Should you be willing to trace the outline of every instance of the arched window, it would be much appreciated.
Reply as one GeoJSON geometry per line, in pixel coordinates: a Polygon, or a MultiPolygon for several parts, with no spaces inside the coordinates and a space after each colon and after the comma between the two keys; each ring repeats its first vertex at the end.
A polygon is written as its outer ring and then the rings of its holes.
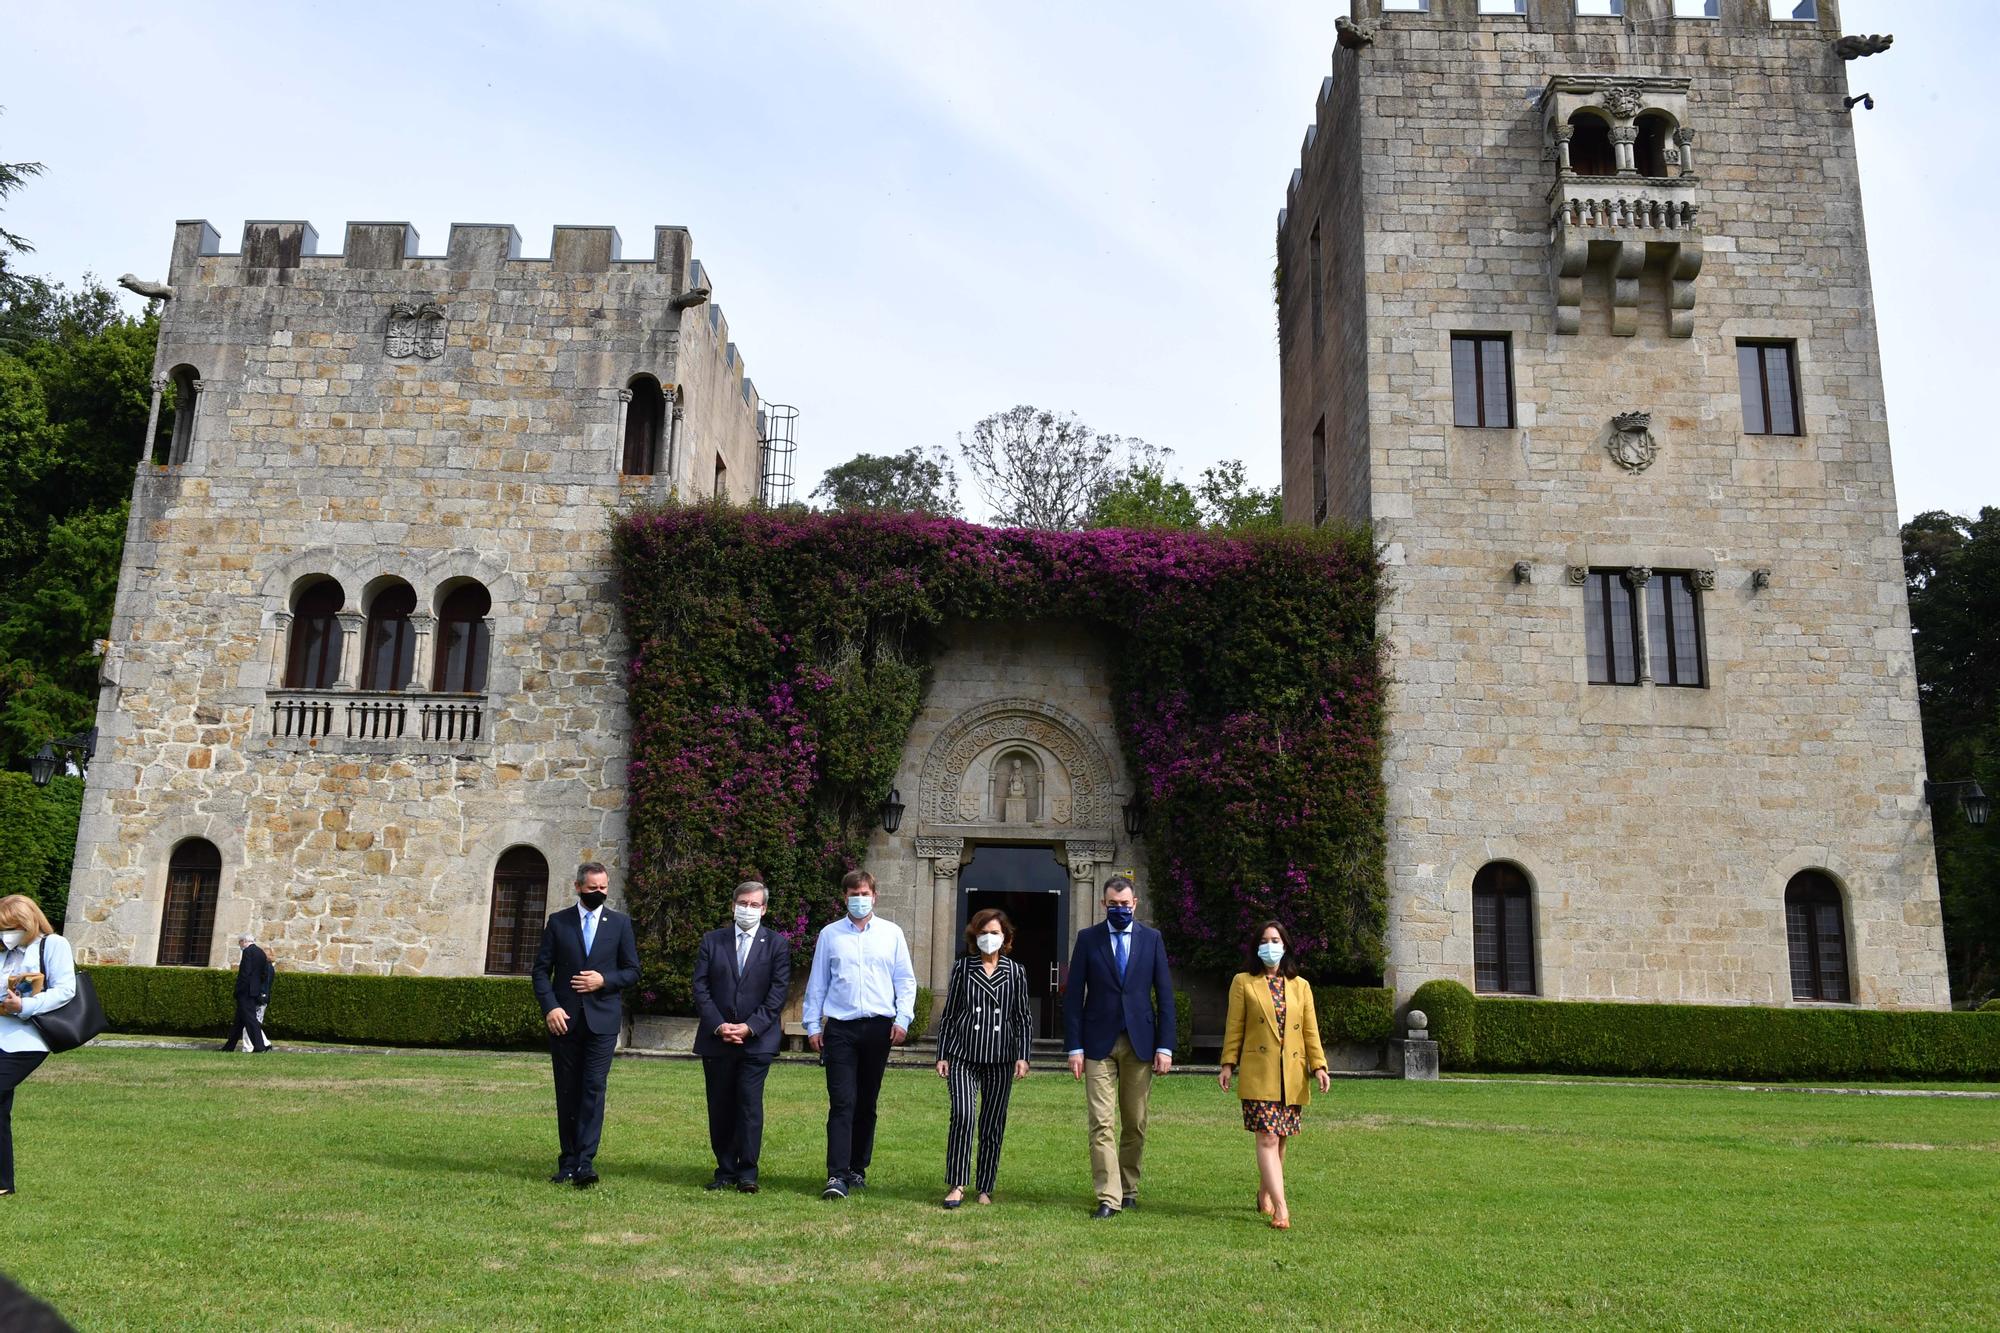
{"type": "Polygon", "coordinates": [[[728,468],[723,458],[719,452],[715,458],[713,478],[713,497],[718,500],[724,500],[728,498],[728,468]]]}
{"type": "Polygon", "coordinates": [[[1793,998],[1799,1000],[1847,1003],[1850,999],[1843,905],[1839,888],[1830,877],[1818,871],[1801,871],[1789,881],[1785,896],[1787,931],[1793,998]]]}
{"type": "Polygon", "coordinates": [[[1670,116],[1657,112],[1647,112],[1640,115],[1635,122],[1637,134],[1634,144],[1635,162],[1638,172],[1646,177],[1665,177],[1669,175],[1666,153],[1673,136],[1674,124],[1670,116]]]}
{"type": "Polygon", "coordinates": [[[432,691],[443,693],[484,693],[486,686],[491,633],[485,619],[491,608],[491,598],[486,587],[468,580],[449,591],[440,605],[432,691]]]}
{"type": "Polygon", "coordinates": [[[1533,929],[1530,887],[1524,870],[1510,862],[1490,862],[1478,871],[1473,883],[1475,984],[1479,992],[1536,994],[1533,929]]]}
{"type": "Polygon", "coordinates": [[[192,365],[181,364],[170,371],[162,400],[162,414],[153,448],[153,462],[163,465],[184,463],[189,459],[200,386],[200,374],[192,365]]]}
{"type": "Polygon", "coordinates": [[[622,472],[629,476],[653,476],[657,470],[666,415],[665,395],[659,382],[654,376],[642,374],[633,378],[627,386],[631,396],[626,413],[622,472]]]}
{"type": "Polygon", "coordinates": [[[410,683],[414,670],[414,639],[410,619],[415,609],[415,592],[406,584],[398,582],[380,589],[371,600],[368,615],[360,687],[364,690],[385,691],[400,690],[410,683]]]}
{"type": "Polygon", "coordinates": [[[486,973],[500,975],[524,975],[530,972],[545,922],[550,869],[544,856],[535,848],[523,845],[510,848],[499,858],[494,871],[486,973]]]}
{"type": "Polygon", "coordinates": [[[1571,116],[1569,123],[1574,132],[1570,144],[1570,161],[1573,172],[1583,176],[1612,176],[1616,174],[1616,159],[1607,122],[1601,117],[1589,111],[1580,111],[1571,116]]]}
{"type": "Polygon", "coordinates": [[[294,606],[284,685],[290,689],[330,689],[337,678],[340,665],[340,629],[336,616],[345,602],[344,590],[338,582],[329,578],[315,581],[301,591],[294,606]]]}
{"type": "Polygon", "coordinates": [[[172,851],[168,870],[159,946],[156,961],[160,966],[208,966],[222,863],[220,853],[212,843],[202,839],[189,839],[178,844],[172,851]]]}

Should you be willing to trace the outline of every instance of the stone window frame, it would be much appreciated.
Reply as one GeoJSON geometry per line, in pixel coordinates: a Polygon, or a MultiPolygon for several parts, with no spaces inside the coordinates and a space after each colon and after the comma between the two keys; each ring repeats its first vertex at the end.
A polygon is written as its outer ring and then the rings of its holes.
{"type": "Polygon", "coordinates": [[[1808,434],[1800,378],[1800,358],[1797,340],[1788,338],[1756,338],[1739,336],[1732,340],[1738,374],[1739,432],[1746,436],[1800,438],[1808,434]],[[1785,351],[1785,376],[1792,427],[1789,431],[1776,429],[1771,392],[1773,380],[1768,354],[1773,348],[1785,351]],[[1743,353],[1754,349],[1757,353],[1759,400],[1757,406],[1764,428],[1760,430],[1751,429],[1749,419],[1748,385],[1743,378],[1743,353]]]}
{"type": "MultiPolygon", "coordinates": [[[[1709,651],[1706,640],[1707,622],[1703,594],[1714,590],[1715,572],[1711,563],[1687,568],[1664,568],[1647,565],[1571,567],[1568,582],[1586,589],[1582,599],[1585,618],[1585,670],[1587,682],[1594,687],[1688,689],[1707,688],[1709,651]],[[1653,586],[1671,578],[1685,580],[1693,597],[1695,615],[1698,682],[1658,680],[1653,639],[1657,592],[1653,586]],[[1594,580],[1611,578],[1616,575],[1629,591],[1635,680],[1618,680],[1609,625],[1604,621],[1609,681],[1589,678],[1590,591],[1594,580]]],[[[1672,614],[1669,609],[1661,618],[1668,621],[1671,633],[1672,614]]],[[[1678,666],[1670,645],[1668,655],[1669,663],[1678,666]]]]}
{"type": "Polygon", "coordinates": [[[1541,980],[1539,951],[1541,934],[1538,918],[1538,893],[1535,878],[1526,866],[1511,858],[1497,857],[1483,863],[1474,873],[1471,886],[1474,990],[1476,994],[1502,996],[1541,996],[1541,980]],[[1494,916],[1500,937],[1497,945],[1500,986],[1490,990],[1479,983],[1479,905],[1482,898],[1496,898],[1500,905],[1494,916]],[[1511,976],[1508,962],[1507,903],[1511,900],[1520,900],[1527,935],[1525,965],[1528,971],[1526,988],[1512,987],[1506,983],[1523,979],[1511,976]],[[1489,871],[1503,871],[1518,877],[1518,884],[1490,885],[1482,890],[1481,881],[1489,871]]]}
{"type": "Polygon", "coordinates": [[[417,657],[418,649],[429,635],[419,631],[421,613],[416,589],[407,579],[394,575],[384,575],[363,590],[362,613],[365,618],[356,673],[356,691],[364,693],[393,693],[408,690],[427,675],[417,657]],[[396,658],[390,667],[388,684],[375,679],[375,657],[379,637],[394,626],[396,658]],[[383,609],[383,598],[399,599],[398,592],[407,594],[409,610],[399,615],[394,613],[393,605],[386,614],[383,609]],[[407,671],[402,660],[408,657],[407,671]]]}
{"type": "Polygon", "coordinates": [[[216,908],[209,936],[209,959],[226,955],[228,937],[251,926],[251,904],[237,901],[233,892],[244,862],[242,821],[213,815],[184,814],[165,817],[145,835],[134,859],[144,875],[137,903],[142,924],[133,941],[129,957],[112,961],[157,959],[162,939],[171,854],[178,846],[198,838],[217,848],[222,860],[216,908]]]}
{"type": "Polygon", "coordinates": [[[1854,933],[1852,927],[1851,894],[1843,878],[1822,866],[1807,866],[1794,871],[1785,884],[1782,903],[1789,1000],[1794,1004],[1852,1007],[1855,1003],[1854,933]],[[1840,994],[1826,994],[1821,965],[1825,951],[1818,921],[1813,913],[1802,911],[1799,915],[1805,926],[1810,975],[1805,978],[1810,994],[1800,994],[1801,977],[1793,947],[1794,909],[1830,906],[1835,909],[1840,934],[1838,943],[1841,959],[1840,994]],[[1802,880],[1819,881],[1806,887],[1813,892],[1798,895],[1805,901],[1793,902],[1802,880]]]}
{"type": "Polygon", "coordinates": [[[155,423],[166,392],[170,388],[175,396],[172,428],[164,442],[157,437],[157,424],[149,431],[148,455],[155,466],[171,468],[184,467],[193,461],[197,427],[200,423],[201,407],[207,385],[198,367],[192,362],[182,361],[154,380],[152,416],[155,423]]]}
{"type": "MultiPolygon", "coordinates": [[[[1571,615],[1576,716],[1584,723],[1722,729],[1728,726],[1731,668],[1742,652],[1738,640],[1742,602],[1722,591],[1747,586],[1752,576],[1748,568],[1724,568],[1714,552],[1699,548],[1603,543],[1576,543],[1569,548],[1563,588],[1571,615]],[[1697,575],[1702,598],[1703,688],[1664,686],[1653,680],[1650,642],[1641,638],[1642,678],[1638,687],[1602,685],[1589,681],[1583,589],[1592,569],[1643,570],[1650,579],[1662,571],[1688,571],[1697,575]]],[[[1640,601],[1642,624],[1647,603],[1640,601]]]]}
{"type": "Polygon", "coordinates": [[[1312,501],[1312,526],[1317,527],[1325,524],[1329,512],[1329,481],[1327,469],[1326,417],[1322,414],[1318,419],[1311,437],[1312,501]]]}
{"type": "MultiPolygon", "coordinates": [[[[483,951],[483,976],[523,976],[531,973],[539,935],[551,913],[550,900],[556,886],[554,866],[541,848],[530,841],[511,842],[495,856],[487,874],[488,893],[487,926],[483,951]],[[525,899],[515,906],[513,934],[506,948],[514,967],[496,969],[495,948],[499,942],[495,930],[495,921],[500,906],[501,868],[510,856],[522,851],[531,852],[542,861],[543,881],[540,907],[532,912],[523,911],[527,904],[525,899]]],[[[527,876],[517,873],[505,878],[525,882],[527,876]]]]}
{"type": "Polygon", "coordinates": [[[1519,425],[1513,332],[1506,330],[1470,330],[1454,329],[1449,333],[1448,366],[1450,373],[1454,429],[1511,430],[1519,425]],[[1504,420],[1487,421],[1485,348],[1492,343],[1500,343],[1502,363],[1505,371],[1504,420]],[[1477,421],[1462,421],[1459,407],[1460,387],[1458,360],[1458,350],[1461,344],[1470,344],[1472,349],[1472,367],[1471,406],[1477,421]]]}
{"type": "Polygon", "coordinates": [[[344,649],[341,616],[348,615],[345,583],[329,574],[313,573],[295,580],[280,621],[282,654],[277,670],[279,689],[318,690],[338,688],[342,671],[351,665],[344,649]],[[327,622],[327,635],[319,647],[319,661],[315,669],[307,673],[300,637],[306,626],[323,619],[327,622]],[[329,586],[340,595],[336,609],[325,616],[304,617],[300,609],[311,595],[329,586]],[[330,677],[327,660],[332,657],[330,677]]]}

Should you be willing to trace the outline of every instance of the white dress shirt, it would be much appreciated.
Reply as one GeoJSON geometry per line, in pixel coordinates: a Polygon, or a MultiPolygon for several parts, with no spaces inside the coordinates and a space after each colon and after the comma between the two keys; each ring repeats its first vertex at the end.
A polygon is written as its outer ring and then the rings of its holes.
{"type": "Polygon", "coordinates": [[[863,1018],[893,1016],[893,1024],[907,1031],[913,1022],[917,982],[905,936],[898,926],[874,914],[859,924],[845,917],[826,926],[819,934],[804,997],[802,1018],[808,1035],[819,1035],[825,1019],[853,1020],[863,1018]]]}
{"type": "Polygon", "coordinates": [[[69,1002],[76,994],[76,978],[73,953],[67,940],[58,936],[47,936],[23,948],[0,952],[0,972],[10,975],[39,970],[44,974],[44,990],[38,995],[21,997],[21,1014],[0,1014],[0,1053],[48,1052],[49,1048],[44,1038],[29,1018],[56,1009],[69,1002]]]}

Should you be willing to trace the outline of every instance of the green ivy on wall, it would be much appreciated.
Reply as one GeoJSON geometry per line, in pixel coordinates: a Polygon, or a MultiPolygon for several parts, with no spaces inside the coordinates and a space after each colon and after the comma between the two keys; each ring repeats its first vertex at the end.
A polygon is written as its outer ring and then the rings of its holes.
{"type": "Polygon", "coordinates": [[[1119,743],[1141,798],[1151,906],[1176,967],[1223,973],[1238,967],[1250,927],[1269,916],[1285,921],[1314,980],[1374,982],[1381,972],[1385,901],[1381,669],[1374,637],[1378,565],[1364,530],[1288,530],[1242,537],[1151,531],[1048,532],[989,528],[919,514],[778,514],[709,506],[636,511],[617,530],[633,718],[627,896],[637,922],[645,971],[639,1007],[652,1012],[686,1012],[691,965],[702,933],[725,916],[733,884],[755,873],[773,888],[772,924],[792,937],[801,963],[842,873],[858,864],[916,717],[942,628],[954,620],[1083,620],[1108,634],[1119,743]]]}

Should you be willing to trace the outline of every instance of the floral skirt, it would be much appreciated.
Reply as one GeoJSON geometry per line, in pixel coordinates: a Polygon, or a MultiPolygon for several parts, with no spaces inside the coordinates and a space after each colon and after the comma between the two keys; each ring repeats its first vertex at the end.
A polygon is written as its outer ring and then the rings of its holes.
{"type": "Polygon", "coordinates": [[[1269,1133],[1284,1137],[1299,1134],[1302,1123],[1302,1109],[1300,1105],[1269,1101],[1244,1099],[1241,1104],[1245,1131],[1269,1133]]]}

